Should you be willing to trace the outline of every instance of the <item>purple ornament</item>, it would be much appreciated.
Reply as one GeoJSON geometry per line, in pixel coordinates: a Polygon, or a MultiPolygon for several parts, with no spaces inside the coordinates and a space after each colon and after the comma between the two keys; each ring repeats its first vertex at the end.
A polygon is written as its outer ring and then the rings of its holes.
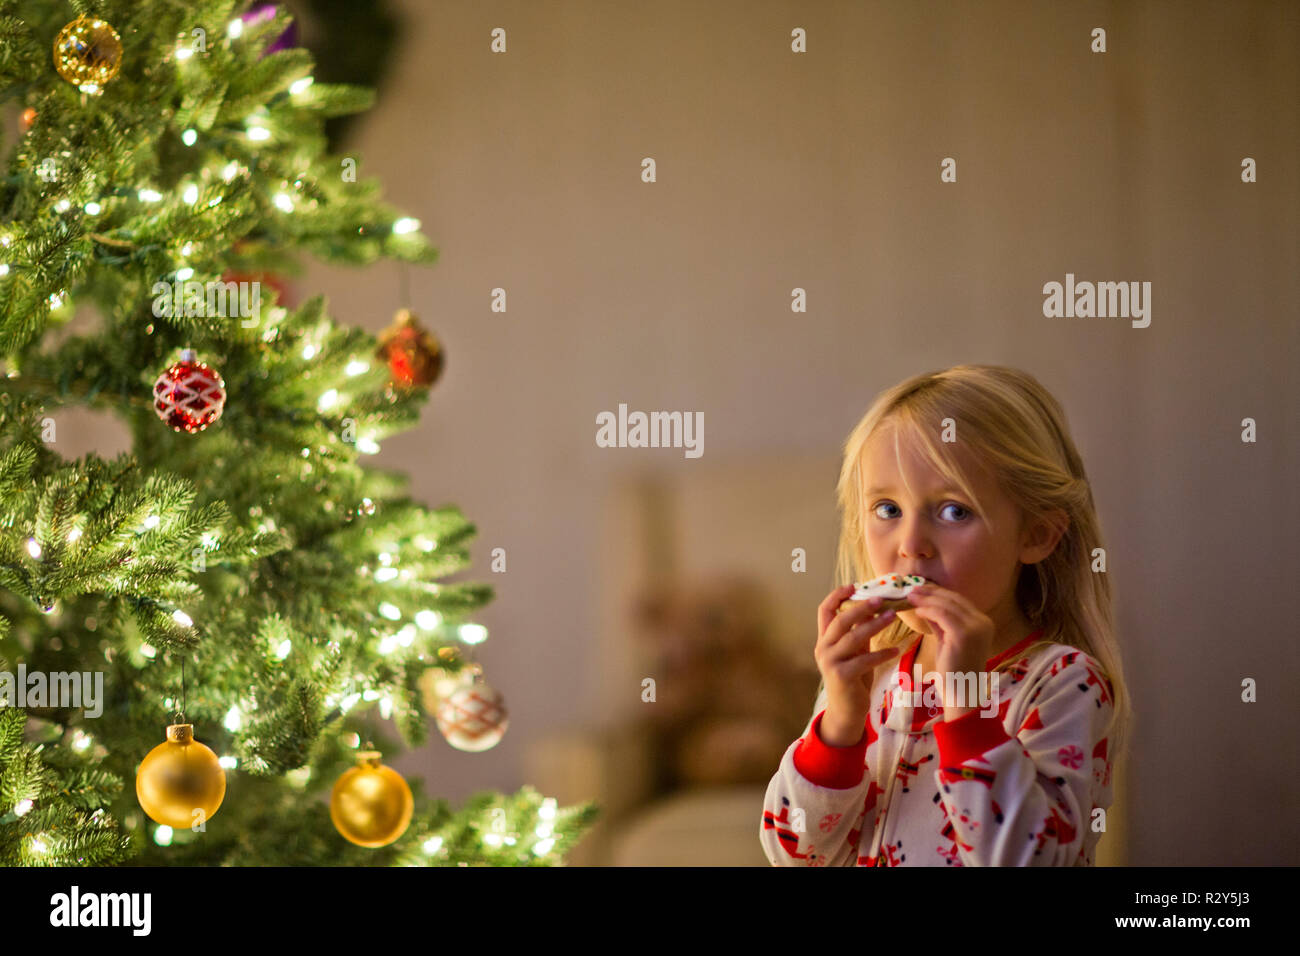
{"type": "MultiPolygon", "coordinates": [[[[241,20],[250,27],[272,20],[278,11],[276,5],[268,3],[258,5],[241,15],[241,20]]],[[[289,49],[298,45],[297,34],[297,24],[295,20],[276,40],[265,49],[263,56],[282,50],[289,49]]]]}

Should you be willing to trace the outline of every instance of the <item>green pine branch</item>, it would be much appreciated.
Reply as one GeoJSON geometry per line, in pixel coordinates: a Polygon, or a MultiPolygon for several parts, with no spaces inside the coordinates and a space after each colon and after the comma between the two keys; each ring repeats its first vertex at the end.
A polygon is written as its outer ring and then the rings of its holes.
{"type": "MultiPolygon", "coordinates": [[[[126,861],[130,854],[130,837],[122,833],[115,819],[104,809],[121,789],[121,780],[95,767],[93,762],[72,758],[70,748],[61,748],[57,757],[47,752],[43,744],[33,745],[24,741],[25,713],[13,707],[0,707],[0,866],[57,866],[104,865],[126,861]]],[[[7,663],[0,658],[0,669],[7,669],[7,663]]]]}
{"type": "Polygon", "coordinates": [[[430,509],[410,499],[407,476],[366,465],[385,439],[413,427],[430,391],[394,385],[374,335],[331,318],[322,296],[291,306],[262,282],[255,314],[210,309],[206,289],[236,273],[298,274],[302,255],[354,266],[386,259],[431,265],[438,253],[406,214],[387,203],[359,157],[327,154],[324,121],[371,107],[371,90],[314,81],[312,56],[303,49],[266,53],[290,22],[286,11],[258,25],[237,20],[249,5],[228,0],[0,0],[0,100],[33,110],[36,119],[3,156],[0,187],[0,654],[35,670],[104,673],[106,700],[94,721],[72,707],[37,708],[27,730],[46,739],[26,744],[16,712],[0,708],[0,864],[117,862],[127,853],[148,864],[555,865],[594,817],[595,807],[559,808],[527,787],[512,796],[479,794],[458,811],[421,794],[409,833],[382,851],[353,848],[336,833],[321,800],[353,759],[364,720],[388,715],[406,747],[426,741],[431,720],[421,684],[433,667],[456,674],[483,631],[467,627],[494,595],[486,584],[441,580],[468,569],[475,526],[452,504],[430,509]],[[180,714],[228,766],[227,800],[201,833],[166,831],[145,818],[125,781],[180,714]],[[222,376],[227,396],[222,415],[199,436],[168,430],[153,409],[153,381],[189,347],[222,376]],[[50,55],[56,34],[80,12],[106,19],[122,37],[122,69],[98,94],[85,94],[57,74],[50,55]],[[59,452],[57,412],[86,406],[114,414],[130,434],[130,454],[65,460],[59,452]],[[79,306],[97,313],[98,324],[71,336],[65,327],[79,306]]]}

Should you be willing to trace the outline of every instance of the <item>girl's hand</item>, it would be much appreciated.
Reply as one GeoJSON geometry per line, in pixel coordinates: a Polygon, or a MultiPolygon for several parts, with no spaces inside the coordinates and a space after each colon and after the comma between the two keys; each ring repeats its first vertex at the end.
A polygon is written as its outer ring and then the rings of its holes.
{"type": "Polygon", "coordinates": [[[818,608],[818,636],[814,656],[825,683],[827,694],[827,714],[847,723],[860,724],[869,712],[874,668],[897,654],[899,649],[895,647],[873,652],[869,649],[871,638],[894,619],[895,612],[879,613],[880,598],[864,601],[837,614],[837,609],[856,589],[855,585],[847,585],[831,592],[818,608]]]}
{"type": "Polygon", "coordinates": [[[981,671],[991,655],[995,634],[995,625],[992,619],[977,609],[961,593],[932,584],[912,587],[909,597],[915,608],[912,613],[933,623],[939,645],[936,653],[935,664],[940,673],[981,671]]]}

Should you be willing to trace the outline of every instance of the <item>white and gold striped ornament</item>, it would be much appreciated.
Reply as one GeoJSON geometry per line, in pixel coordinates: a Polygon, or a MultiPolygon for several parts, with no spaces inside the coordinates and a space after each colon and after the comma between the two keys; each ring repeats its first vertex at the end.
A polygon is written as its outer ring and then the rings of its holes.
{"type": "Polygon", "coordinates": [[[483,680],[477,680],[455,690],[440,701],[435,717],[439,730],[450,745],[462,751],[479,752],[489,749],[499,742],[508,727],[508,716],[502,696],[483,680]]]}

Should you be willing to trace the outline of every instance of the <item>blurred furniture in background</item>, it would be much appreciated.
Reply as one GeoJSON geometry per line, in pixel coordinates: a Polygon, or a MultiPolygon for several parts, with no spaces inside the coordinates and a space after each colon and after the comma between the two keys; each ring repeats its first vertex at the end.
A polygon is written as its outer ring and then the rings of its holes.
{"type": "Polygon", "coordinates": [[[642,716],[656,774],[650,796],[660,798],[685,789],[767,784],[781,755],[804,722],[809,698],[816,695],[817,670],[774,649],[770,632],[771,614],[765,589],[750,576],[721,573],[688,578],[648,589],[636,600],[629,632],[648,657],[650,681],[642,689],[642,716]]]}
{"type": "Polygon", "coordinates": [[[831,588],[831,558],[837,534],[833,495],[838,459],[779,456],[714,463],[694,459],[658,473],[634,473],[613,482],[603,503],[596,666],[601,674],[600,726],[551,734],[530,750],[526,778],[562,804],[594,799],[604,810],[600,822],[566,858],[574,865],[768,865],[758,839],[764,793],[785,749],[803,730],[815,698],[818,676],[812,656],[816,607],[831,588]],[[654,678],[655,702],[642,701],[643,679],[654,678]],[[796,547],[804,550],[803,572],[794,571],[796,547]]]}
{"type": "Polygon", "coordinates": [[[613,865],[768,865],[755,836],[765,789],[789,742],[802,731],[818,682],[817,669],[775,649],[770,634],[771,614],[764,589],[750,576],[721,573],[650,587],[632,601],[623,631],[647,657],[647,680],[640,688],[640,710],[593,740],[581,735],[548,739],[545,762],[553,775],[561,765],[606,792],[611,827],[598,849],[613,865]]]}
{"type": "MultiPolygon", "coordinates": [[[[701,463],[656,474],[634,474],[615,482],[604,502],[596,665],[601,676],[600,726],[550,734],[529,751],[527,779],[563,805],[594,799],[602,808],[601,820],[566,858],[571,865],[662,866],[769,866],[758,839],[764,794],[785,750],[810,719],[819,677],[813,660],[816,608],[831,589],[838,528],[834,494],[840,459],[835,457],[785,456],[701,463]],[[653,701],[644,699],[646,678],[653,679],[653,701]]],[[[1116,806],[1099,849],[1098,865],[1122,864],[1123,829],[1116,806]]]]}

